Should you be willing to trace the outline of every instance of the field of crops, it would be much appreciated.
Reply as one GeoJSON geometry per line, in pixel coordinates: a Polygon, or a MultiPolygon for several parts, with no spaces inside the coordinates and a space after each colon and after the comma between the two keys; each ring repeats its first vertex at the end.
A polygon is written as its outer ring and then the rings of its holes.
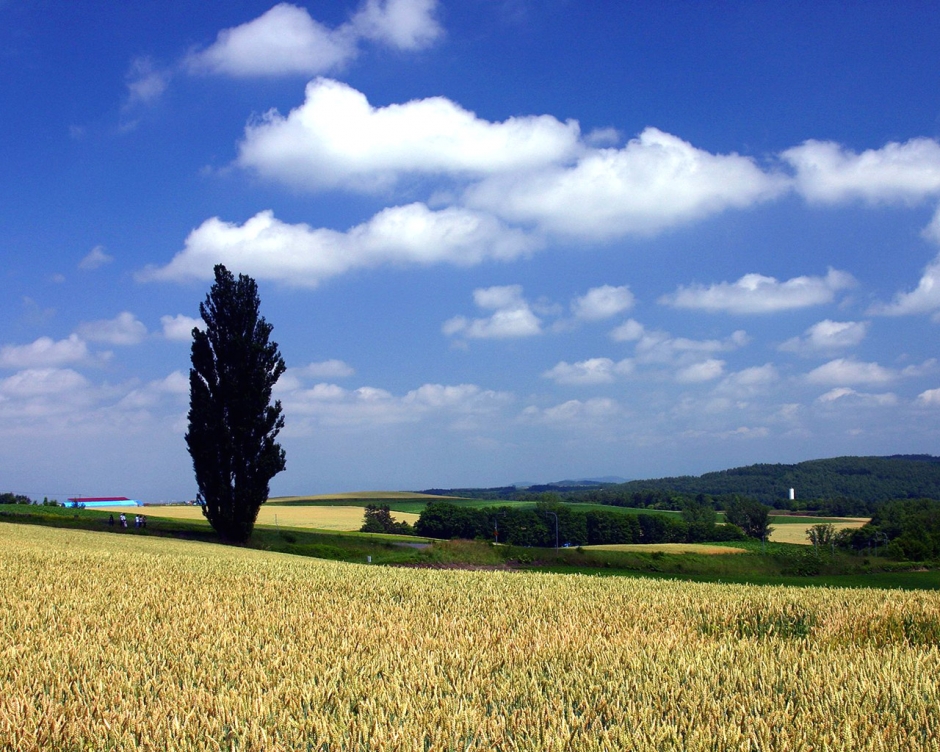
{"type": "MultiPolygon", "coordinates": [[[[815,523],[799,523],[781,524],[774,522],[772,531],[769,540],[773,542],[811,545],[806,533],[815,523]]],[[[849,529],[856,529],[862,527],[868,520],[859,519],[853,520],[848,518],[832,523],[835,530],[849,529]]]]}
{"type": "MultiPolygon", "coordinates": [[[[359,530],[363,525],[364,509],[360,506],[274,506],[266,504],[259,509],[257,524],[341,531],[359,530]]],[[[181,505],[138,507],[134,506],[108,508],[117,516],[121,511],[130,516],[141,514],[147,516],[187,520],[206,520],[200,508],[195,506],[181,505]]],[[[405,512],[392,512],[393,519],[413,524],[418,520],[418,515],[405,512]]]]}
{"type": "Polygon", "coordinates": [[[191,542],[3,524],[0,533],[0,747],[11,750],[748,750],[937,750],[940,733],[940,594],[929,592],[774,588],[508,572],[413,570],[336,563],[191,542]]]}

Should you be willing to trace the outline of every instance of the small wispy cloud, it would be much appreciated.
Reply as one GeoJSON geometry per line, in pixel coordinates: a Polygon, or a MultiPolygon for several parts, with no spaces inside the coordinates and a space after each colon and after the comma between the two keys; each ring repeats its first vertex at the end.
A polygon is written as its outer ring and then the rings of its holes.
{"type": "Polygon", "coordinates": [[[94,270],[112,262],[115,258],[105,252],[105,247],[102,245],[97,245],[79,262],[78,267],[80,270],[87,271],[94,270]]]}

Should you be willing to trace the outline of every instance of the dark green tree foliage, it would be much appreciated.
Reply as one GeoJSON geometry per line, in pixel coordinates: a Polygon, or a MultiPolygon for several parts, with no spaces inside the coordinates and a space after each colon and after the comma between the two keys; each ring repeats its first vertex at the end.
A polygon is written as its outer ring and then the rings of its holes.
{"type": "Polygon", "coordinates": [[[716,525],[717,514],[711,502],[703,494],[699,494],[693,499],[688,498],[683,501],[682,508],[682,517],[689,525],[688,539],[693,542],[712,540],[716,525]]]}
{"type": "Polygon", "coordinates": [[[250,537],[260,506],[268,497],[270,480],[285,468],[285,452],[275,440],[284,423],[280,401],[271,404],[272,388],[286,368],[277,345],[269,340],[272,328],[259,313],[260,302],[255,281],[244,274],[235,278],[223,265],[214,268],[215,281],[199,311],[207,330],[194,329],[191,351],[189,429],[185,438],[192,458],[203,513],[221,537],[234,542],[243,542],[250,537]]]}
{"type": "MultiPolygon", "coordinates": [[[[459,538],[469,539],[478,538],[493,540],[498,526],[499,542],[521,546],[553,547],[555,543],[555,519],[552,513],[558,515],[558,538],[560,544],[581,545],[680,542],[690,541],[691,526],[683,519],[672,515],[642,513],[636,514],[602,510],[582,510],[576,505],[538,504],[536,508],[500,507],[477,509],[443,501],[429,503],[414,526],[418,535],[442,539],[459,538]]],[[[706,540],[715,541],[739,540],[744,536],[741,530],[733,525],[714,525],[706,540]]]]}
{"type": "Polygon", "coordinates": [[[749,538],[764,539],[768,538],[772,529],[770,525],[770,508],[751,499],[736,498],[727,503],[725,507],[725,515],[728,522],[740,528],[749,538]]]}
{"type": "Polygon", "coordinates": [[[640,543],[641,534],[640,526],[637,515],[629,515],[613,511],[599,510],[591,510],[585,515],[588,541],[592,544],[640,543]]]}
{"type": "Polygon", "coordinates": [[[7,492],[0,494],[0,504],[32,504],[32,500],[28,497],[24,495],[17,495],[7,492]]]}
{"type": "MultiPolygon", "coordinates": [[[[431,502],[424,509],[414,527],[417,535],[442,539],[458,538],[471,540],[480,537],[489,537],[493,534],[494,526],[483,510],[479,510],[446,502],[431,502]]],[[[501,517],[498,522],[502,528],[501,517]]]]}
{"type": "Polygon", "coordinates": [[[396,521],[391,515],[390,507],[386,505],[376,505],[370,504],[365,507],[363,524],[359,531],[367,533],[410,534],[414,532],[412,527],[409,523],[396,521]]]}
{"type": "Polygon", "coordinates": [[[839,543],[860,550],[866,548],[876,549],[888,543],[886,552],[895,557],[918,561],[935,560],[940,558],[940,502],[927,499],[905,499],[888,502],[876,511],[870,522],[858,530],[846,531],[837,538],[839,543]]]}

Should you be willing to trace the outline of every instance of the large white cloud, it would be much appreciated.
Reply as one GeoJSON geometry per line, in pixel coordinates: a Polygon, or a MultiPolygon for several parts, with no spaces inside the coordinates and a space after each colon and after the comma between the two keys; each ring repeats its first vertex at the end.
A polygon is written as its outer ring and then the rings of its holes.
{"type": "Polygon", "coordinates": [[[858,154],[835,143],[809,140],[782,153],[781,157],[794,168],[796,189],[810,202],[833,203],[855,199],[871,202],[916,202],[927,196],[940,193],[940,143],[932,139],[916,138],[903,143],[890,142],[879,149],[870,149],[858,154]]]}
{"type": "Polygon", "coordinates": [[[468,189],[468,205],[488,209],[511,221],[535,224],[547,231],[565,236],[602,240],[630,234],[648,235],[731,208],[744,208],[780,195],[789,186],[786,178],[764,172],[752,159],[735,154],[716,155],[696,148],[677,137],[649,127],[622,148],[587,149],[573,166],[547,164],[543,170],[496,175],[468,189]]]}
{"type": "Polygon", "coordinates": [[[748,274],[733,283],[723,282],[706,287],[701,285],[680,286],[675,293],[661,297],[659,302],[678,308],[696,309],[712,312],[726,312],[738,314],[750,314],[769,313],[813,306],[831,302],[838,291],[854,286],[855,279],[846,272],[830,269],[825,277],[801,276],[782,282],[774,278],[758,274],[748,274]]]}
{"type": "Polygon", "coordinates": [[[55,368],[70,364],[76,364],[88,361],[90,356],[86,342],[76,334],[72,334],[66,339],[55,341],[48,337],[42,337],[27,345],[8,345],[0,348],[0,368],[15,369],[55,368]]]}
{"type": "Polygon", "coordinates": [[[434,16],[437,0],[368,0],[349,22],[333,29],[312,19],[306,9],[287,3],[278,4],[254,20],[219,32],[216,41],[208,48],[191,54],[185,63],[191,72],[221,74],[238,77],[269,76],[291,74],[315,75],[342,67],[358,54],[361,38],[378,41],[392,47],[407,50],[420,49],[432,43],[443,33],[434,16]]]}
{"type": "Polygon", "coordinates": [[[445,335],[477,339],[506,339],[532,336],[541,333],[541,321],[525,299],[520,284],[477,289],[473,293],[474,301],[480,309],[494,311],[491,315],[484,318],[469,319],[463,316],[456,316],[443,323],[442,330],[445,335]]]}
{"type": "Polygon", "coordinates": [[[422,203],[384,209],[367,222],[344,232],[278,221],[272,211],[262,211],[241,225],[211,218],[190,233],[182,250],[163,268],[148,267],[138,274],[140,281],[163,280],[211,279],[213,266],[220,262],[256,278],[279,281],[288,285],[314,287],[324,280],[353,270],[384,265],[429,265],[443,263],[469,267],[488,259],[507,260],[528,254],[538,246],[538,241],[482,213],[454,207],[433,211],[422,203]]]}
{"type": "Polygon", "coordinates": [[[135,317],[132,313],[125,311],[113,319],[81,323],[77,330],[77,334],[85,340],[93,342],[100,342],[113,345],[126,346],[140,344],[147,336],[148,332],[146,326],[135,317]]]}
{"type": "Polygon", "coordinates": [[[823,353],[846,349],[857,345],[867,336],[868,322],[837,322],[826,319],[808,328],[801,337],[791,338],[780,345],[779,350],[806,354],[823,353]]]}
{"type": "Polygon", "coordinates": [[[249,124],[239,149],[238,164],[270,179],[310,189],[341,187],[369,190],[392,184],[402,174],[439,174],[473,177],[492,173],[540,168],[557,161],[570,158],[578,149],[579,128],[576,122],[563,123],[550,116],[516,117],[500,123],[485,121],[444,97],[436,97],[376,108],[370,105],[364,94],[345,84],[321,77],[307,84],[305,102],[285,117],[272,110],[258,122],[249,124]]]}

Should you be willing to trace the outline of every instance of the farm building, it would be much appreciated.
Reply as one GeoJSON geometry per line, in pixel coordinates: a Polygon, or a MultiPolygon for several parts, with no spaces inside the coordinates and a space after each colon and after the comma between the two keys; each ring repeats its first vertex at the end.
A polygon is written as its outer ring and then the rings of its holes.
{"type": "Polygon", "coordinates": [[[86,508],[90,508],[114,506],[125,506],[130,505],[143,506],[143,502],[125,497],[77,497],[68,499],[68,506],[83,506],[86,508]]]}

